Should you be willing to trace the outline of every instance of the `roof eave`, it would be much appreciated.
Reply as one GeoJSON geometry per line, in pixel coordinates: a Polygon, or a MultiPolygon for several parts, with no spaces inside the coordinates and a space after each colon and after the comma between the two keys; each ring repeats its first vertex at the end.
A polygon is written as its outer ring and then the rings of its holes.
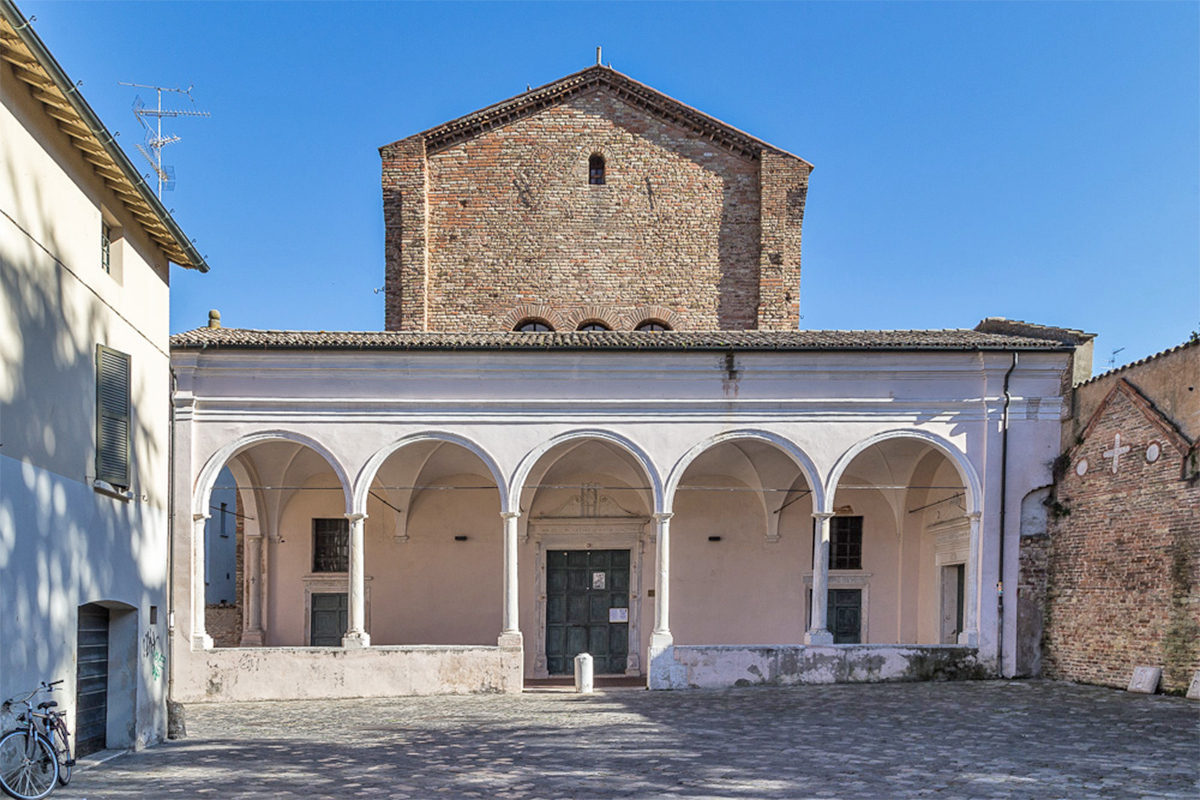
{"type": "Polygon", "coordinates": [[[155,217],[162,223],[178,247],[184,259],[174,259],[167,253],[168,258],[184,268],[195,269],[202,273],[209,272],[209,266],[116,142],[114,137],[85,100],[19,10],[11,0],[0,0],[0,15],[13,29],[19,39],[35,58],[48,77],[87,126],[94,140],[112,159],[155,217]]]}

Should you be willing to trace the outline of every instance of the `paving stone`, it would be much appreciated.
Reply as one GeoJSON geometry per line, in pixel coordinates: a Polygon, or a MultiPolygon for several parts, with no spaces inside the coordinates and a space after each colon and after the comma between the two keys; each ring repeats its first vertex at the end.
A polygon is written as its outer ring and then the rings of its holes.
{"type": "Polygon", "coordinates": [[[499,695],[188,706],[190,738],[167,743],[83,770],[53,797],[83,799],[186,797],[260,798],[427,797],[574,798],[893,798],[948,797],[1012,798],[1141,797],[1194,799],[1200,795],[1200,705],[1182,698],[1044,681],[837,685],[677,692],[602,690],[587,696],[556,692],[499,695]]]}

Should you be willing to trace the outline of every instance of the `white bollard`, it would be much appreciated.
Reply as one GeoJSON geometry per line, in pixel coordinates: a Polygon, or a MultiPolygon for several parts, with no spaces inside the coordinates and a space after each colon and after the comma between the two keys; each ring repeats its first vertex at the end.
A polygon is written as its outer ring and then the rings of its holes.
{"type": "Polygon", "coordinates": [[[594,689],[593,670],[593,658],[587,653],[580,653],[574,659],[575,686],[578,693],[592,693],[594,689]]]}

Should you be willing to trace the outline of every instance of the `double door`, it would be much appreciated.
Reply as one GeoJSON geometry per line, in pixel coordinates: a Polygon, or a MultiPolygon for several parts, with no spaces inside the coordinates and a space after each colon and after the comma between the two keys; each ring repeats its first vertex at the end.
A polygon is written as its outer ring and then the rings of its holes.
{"type": "Polygon", "coordinates": [[[575,656],[584,651],[592,655],[595,674],[625,674],[629,649],[629,598],[630,550],[552,550],[547,553],[546,648],[547,672],[552,675],[573,675],[575,656]]]}

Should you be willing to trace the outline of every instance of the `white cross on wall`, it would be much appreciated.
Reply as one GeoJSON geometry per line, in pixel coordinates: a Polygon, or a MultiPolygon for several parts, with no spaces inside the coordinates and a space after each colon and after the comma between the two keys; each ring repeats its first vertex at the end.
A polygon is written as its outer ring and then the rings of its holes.
{"type": "Polygon", "coordinates": [[[1132,449],[1130,445],[1121,446],[1120,434],[1116,433],[1113,448],[1104,452],[1103,457],[1112,459],[1112,473],[1117,474],[1120,456],[1128,452],[1132,449]]]}

